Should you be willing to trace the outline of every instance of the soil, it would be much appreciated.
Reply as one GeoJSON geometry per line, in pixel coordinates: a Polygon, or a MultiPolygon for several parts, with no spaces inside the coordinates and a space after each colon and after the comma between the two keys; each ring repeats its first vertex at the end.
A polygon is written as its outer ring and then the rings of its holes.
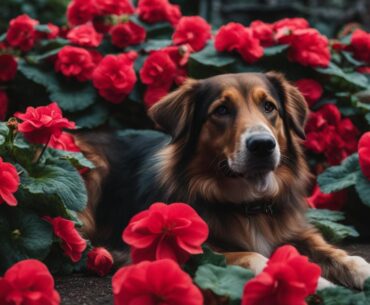
{"type": "MultiPolygon", "coordinates": [[[[82,274],[72,274],[74,275],[56,277],[56,288],[62,296],[62,305],[113,305],[112,291],[111,286],[111,276],[103,277],[104,278],[90,276],[82,274]]],[[[365,244],[353,244],[342,247],[348,251],[350,255],[358,255],[363,257],[370,262],[370,243],[365,244]]]]}

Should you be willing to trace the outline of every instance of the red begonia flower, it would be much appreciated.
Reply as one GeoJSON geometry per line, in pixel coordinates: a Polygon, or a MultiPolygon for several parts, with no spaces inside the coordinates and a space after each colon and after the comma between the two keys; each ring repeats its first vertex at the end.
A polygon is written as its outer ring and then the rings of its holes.
{"type": "Polygon", "coordinates": [[[139,0],[137,9],[140,19],[148,23],[154,23],[158,22],[167,21],[171,23],[172,25],[176,25],[181,17],[181,13],[179,5],[174,5],[170,4],[168,0],[139,0]]]}
{"type": "Polygon", "coordinates": [[[15,47],[13,48],[18,48],[23,51],[29,51],[34,45],[36,38],[36,32],[35,28],[39,23],[38,21],[31,18],[27,14],[23,14],[11,20],[9,26],[8,30],[6,34],[6,39],[10,46],[15,47]]]}
{"type": "Polygon", "coordinates": [[[91,23],[89,23],[73,28],[67,35],[67,37],[73,44],[84,47],[98,47],[101,43],[103,38],[102,34],[97,33],[94,27],[91,23]]]}
{"type": "Polygon", "coordinates": [[[26,112],[22,113],[18,112],[14,114],[14,116],[24,121],[18,125],[18,130],[23,133],[26,138],[31,142],[35,143],[46,144],[49,140],[51,136],[60,136],[64,128],[71,129],[75,129],[75,123],[74,123],[63,117],[61,110],[56,103],[51,103],[50,105],[37,107],[27,107],[26,112]]]}
{"type": "Polygon", "coordinates": [[[72,262],[78,262],[81,258],[83,252],[87,246],[86,240],[84,240],[76,229],[73,221],[63,218],[58,216],[54,218],[46,217],[44,218],[49,222],[50,222],[53,227],[54,234],[61,239],[61,247],[66,255],[70,258],[72,262]]]}
{"type": "Polygon", "coordinates": [[[193,284],[190,276],[182,270],[173,260],[164,259],[153,262],[142,262],[136,265],[121,268],[113,277],[112,281],[112,285],[115,305],[154,305],[159,304],[182,305],[203,305],[203,296],[199,289],[193,284]]]}
{"type": "Polygon", "coordinates": [[[0,277],[0,305],[56,305],[60,304],[60,297],[54,286],[54,280],[47,267],[40,261],[33,259],[26,259],[15,264],[6,271],[3,278],[0,277]]]}
{"type": "Polygon", "coordinates": [[[95,0],[95,4],[97,11],[98,15],[115,15],[130,14],[134,13],[134,8],[130,0],[95,0]]]}
{"type": "Polygon", "coordinates": [[[126,22],[118,24],[119,25],[113,26],[110,30],[112,40],[112,44],[120,48],[124,48],[131,45],[136,45],[141,43],[145,40],[146,36],[146,32],[144,28],[131,21],[126,22]]]}
{"type": "Polygon", "coordinates": [[[310,107],[312,107],[321,97],[323,93],[323,88],[320,83],[312,79],[301,79],[297,81],[296,80],[295,84],[304,97],[310,107]]]}
{"type": "Polygon", "coordinates": [[[3,160],[0,156],[0,204],[4,202],[11,206],[17,206],[17,200],[14,196],[14,194],[18,189],[20,183],[20,179],[18,175],[17,170],[12,164],[3,161],[3,160]]]}
{"type": "Polygon", "coordinates": [[[62,132],[59,136],[52,136],[48,144],[49,147],[60,150],[74,152],[80,152],[80,148],[76,145],[74,138],[72,134],[66,132],[62,132]]]}
{"type": "Polygon", "coordinates": [[[111,254],[106,249],[101,247],[99,247],[92,249],[87,255],[87,268],[92,271],[103,277],[104,276],[108,274],[111,269],[113,265],[113,258],[111,254]]]}
{"type": "Polygon", "coordinates": [[[358,146],[359,161],[362,172],[370,181],[370,132],[365,132],[362,136],[359,141],[358,146]]]}
{"type": "Polygon", "coordinates": [[[84,24],[88,22],[93,20],[94,16],[97,14],[97,10],[95,4],[95,0],[72,0],[69,4],[67,8],[67,18],[69,25],[74,26],[84,24]]]}
{"type": "Polygon", "coordinates": [[[358,29],[353,32],[351,39],[350,45],[348,47],[349,50],[353,52],[353,54],[356,59],[370,63],[370,33],[368,33],[360,29],[358,29]]]}
{"type": "Polygon", "coordinates": [[[253,36],[259,40],[261,45],[264,47],[269,47],[275,44],[273,33],[273,29],[272,25],[259,20],[254,20],[250,25],[251,30],[252,28],[253,36]]]}
{"type": "Polygon", "coordinates": [[[211,38],[211,27],[202,17],[198,16],[188,16],[186,17],[182,17],[179,22],[175,27],[175,31],[172,37],[174,44],[189,44],[194,51],[199,51],[205,47],[207,41],[211,38]]]}
{"type": "Polygon", "coordinates": [[[201,245],[205,242],[208,236],[208,226],[196,212],[193,208],[186,204],[182,203],[175,203],[167,205],[163,203],[154,203],[149,209],[139,213],[132,218],[122,235],[124,242],[131,246],[131,254],[133,262],[139,262],[145,260],[155,260],[167,258],[173,259],[181,264],[187,261],[190,255],[203,253],[201,245]]]}
{"type": "Polygon", "coordinates": [[[243,294],[242,305],[306,305],[305,298],[315,292],[321,271],[318,265],[309,262],[307,257],[300,255],[294,247],[287,245],[279,248],[273,253],[262,273],[261,273],[251,280],[245,285],[243,294]]]}
{"type": "Polygon", "coordinates": [[[345,190],[328,194],[322,193],[318,185],[315,185],[313,192],[311,196],[307,198],[310,207],[315,208],[322,209],[337,210],[341,210],[344,206],[347,200],[347,191],[345,190]]]}
{"type": "Polygon", "coordinates": [[[133,52],[126,53],[123,53],[119,55],[106,55],[94,71],[93,76],[93,84],[98,90],[100,95],[108,101],[115,104],[123,102],[133,89],[137,80],[134,68],[134,62],[137,57],[137,53],[133,52]]]}

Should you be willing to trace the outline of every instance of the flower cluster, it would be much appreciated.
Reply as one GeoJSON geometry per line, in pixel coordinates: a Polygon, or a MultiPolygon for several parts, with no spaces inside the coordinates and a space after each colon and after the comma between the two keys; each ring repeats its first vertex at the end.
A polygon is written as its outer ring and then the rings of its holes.
{"type": "Polygon", "coordinates": [[[359,131],[349,118],[342,118],[341,113],[335,104],[326,104],[315,112],[311,112],[309,118],[306,128],[307,136],[306,135],[305,147],[312,152],[319,154],[324,154],[328,163],[332,165],[338,164],[349,155],[357,151],[357,140],[359,135],[359,131]]]}
{"type": "Polygon", "coordinates": [[[330,59],[329,43],[327,38],[314,29],[309,27],[308,23],[305,19],[299,18],[288,18],[276,22],[272,24],[265,23],[261,21],[255,21],[251,23],[250,27],[245,27],[238,23],[232,22],[220,28],[215,38],[215,48],[219,51],[237,51],[247,63],[254,63],[264,55],[264,47],[285,44],[289,46],[288,53],[288,58],[293,61],[305,66],[320,67],[327,67],[329,63],[330,59]]]}

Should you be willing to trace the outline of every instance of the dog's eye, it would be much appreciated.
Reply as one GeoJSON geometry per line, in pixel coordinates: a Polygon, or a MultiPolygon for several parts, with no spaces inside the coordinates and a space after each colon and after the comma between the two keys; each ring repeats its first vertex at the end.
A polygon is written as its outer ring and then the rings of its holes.
{"type": "Polygon", "coordinates": [[[224,105],[220,105],[222,106],[218,106],[215,110],[214,113],[220,116],[224,116],[230,114],[230,112],[228,108],[224,105]]]}
{"type": "Polygon", "coordinates": [[[273,102],[265,101],[264,104],[264,110],[266,113],[270,113],[274,111],[275,109],[276,111],[276,107],[275,104],[271,103],[273,102]]]}

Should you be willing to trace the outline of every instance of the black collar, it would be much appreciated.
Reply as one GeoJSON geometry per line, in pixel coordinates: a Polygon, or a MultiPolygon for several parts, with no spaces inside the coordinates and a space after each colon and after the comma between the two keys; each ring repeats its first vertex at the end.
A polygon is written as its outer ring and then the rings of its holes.
{"type": "Polygon", "coordinates": [[[209,209],[217,210],[223,213],[234,213],[241,214],[248,217],[263,214],[267,215],[272,216],[277,213],[278,209],[277,205],[275,203],[272,199],[266,199],[262,200],[259,200],[251,202],[236,203],[230,202],[225,202],[219,203],[221,202],[207,203],[209,209]]]}

